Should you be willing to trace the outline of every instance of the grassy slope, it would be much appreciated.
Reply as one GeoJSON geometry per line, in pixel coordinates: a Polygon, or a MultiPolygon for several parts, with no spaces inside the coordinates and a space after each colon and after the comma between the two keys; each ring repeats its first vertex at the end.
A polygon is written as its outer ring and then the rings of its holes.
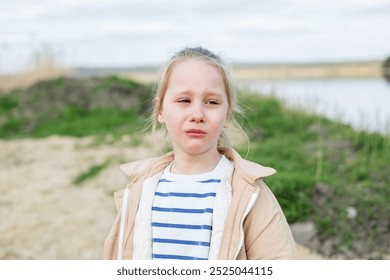
{"type": "Polygon", "coordinates": [[[33,137],[43,137],[53,134],[79,136],[112,134],[119,135],[134,133],[141,127],[150,106],[150,89],[146,86],[135,82],[114,77],[96,78],[87,80],[64,78],[40,82],[25,90],[16,90],[7,94],[0,94],[0,138],[33,137]]]}
{"type": "Polygon", "coordinates": [[[388,160],[390,156],[390,137],[381,135],[377,133],[357,132],[349,126],[316,116],[310,116],[301,111],[287,109],[279,102],[273,99],[254,96],[247,96],[245,100],[249,114],[246,123],[251,141],[251,152],[249,158],[274,167],[279,171],[277,175],[270,178],[266,181],[274,191],[286,213],[289,222],[311,220],[316,223],[321,244],[332,244],[332,252],[343,252],[362,257],[371,257],[366,252],[389,250],[389,246],[383,248],[383,244],[390,244],[388,234],[390,227],[388,215],[390,211],[390,166],[388,160]]]}
{"type": "MultiPolygon", "coordinates": [[[[265,180],[275,193],[291,223],[310,220],[316,222],[320,242],[317,249],[326,253],[347,252],[355,257],[370,258],[377,251],[389,253],[389,238],[390,188],[390,138],[376,133],[358,132],[347,126],[321,117],[308,115],[302,111],[287,109],[277,99],[256,95],[244,94],[241,101],[247,116],[241,121],[250,139],[250,148],[248,159],[276,168],[279,173],[265,180]],[[325,250],[321,244],[331,244],[331,250],[325,250]]],[[[116,137],[141,131],[150,108],[151,88],[135,82],[114,77],[83,80],[61,78],[37,84],[27,89],[0,94],[0,137],[7,139],[23,137],[43,137],[53,134],[80,136],[92,135],[101,136],[110,134],[116,137]]],[[[241,153],[245,155],[247,149],[241,148],[241,153]]]]}

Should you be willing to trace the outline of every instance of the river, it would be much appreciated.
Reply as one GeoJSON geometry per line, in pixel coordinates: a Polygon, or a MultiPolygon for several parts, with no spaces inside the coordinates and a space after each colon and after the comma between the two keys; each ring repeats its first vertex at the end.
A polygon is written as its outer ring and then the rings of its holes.
{"type": "Polygon", "coordinates": [[[381,78],[367,78],[365,79],[318,79],[296,80],[244,81],[237,84],[241,88],[261,93],[267,95],[273,95],[284,101],[288,106],[302,108],[309,112],[328,117],[335,120],[350,124],[358,130],[363,130],[380,132],[386,134],[390,134],[390,83],[381,78]]]}

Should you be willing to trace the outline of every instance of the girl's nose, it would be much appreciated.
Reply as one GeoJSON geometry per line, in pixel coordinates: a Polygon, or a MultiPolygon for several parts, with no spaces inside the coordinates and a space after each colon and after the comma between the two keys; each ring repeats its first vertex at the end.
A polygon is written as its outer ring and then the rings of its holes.
{"type": "Polygon", "coordinates": [[[191,116],[191,121],[198,123],[199,122],[204,122],[204,116],[205,118],[203,107],[202,105],[196,105],[194,104],[192,109],[191,116]]]}

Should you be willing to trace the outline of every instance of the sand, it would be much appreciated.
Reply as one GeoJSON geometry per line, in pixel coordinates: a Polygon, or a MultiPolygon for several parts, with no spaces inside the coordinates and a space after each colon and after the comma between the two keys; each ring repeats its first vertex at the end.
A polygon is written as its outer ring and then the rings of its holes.
{"type": "MultiPolygon", "coordinates": [[[[44,139],[25,139],[8,141],[0,140],[0,259],[36,259],[45,260],[58,259],[97,260],[102,258],[103,243],[116,215],[116,211],[112,193],[124,187],[126,183],[126,177],[118,168],[120,162],[130,161],[156,155],[158,151],[152,148],[154,139],[146,138],[142,141],[142,145],[134,146],[128,137],[123,137],[121,141],[117,141],[113,144],[93,145],[94,140],[90,137],[82,138],[52,136],[44,139]],[[73,183],[74,179],[92,166],[108,162],[108,166],[97,176],[79,185],[73,183]]],[[[323,259],[320,255],[303,246],[298,244],[299,259],[323,259]]]]}

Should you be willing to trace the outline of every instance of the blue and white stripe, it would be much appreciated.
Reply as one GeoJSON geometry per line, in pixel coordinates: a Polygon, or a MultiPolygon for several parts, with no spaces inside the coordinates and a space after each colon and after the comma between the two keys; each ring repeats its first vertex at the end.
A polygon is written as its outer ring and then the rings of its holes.
{"type": "Polygon", "coordinates": [[[231,164],[229,160],[223,156],[215,169],[211,172],[198,175],[180,175],[169,173],[170,166],[165,170],[156,191],[153,203],[152,211],[153,259],[207,259],[210,245],[212,226],[213,205],[217,191],[223,177],[230,168],[231,164]]]}

